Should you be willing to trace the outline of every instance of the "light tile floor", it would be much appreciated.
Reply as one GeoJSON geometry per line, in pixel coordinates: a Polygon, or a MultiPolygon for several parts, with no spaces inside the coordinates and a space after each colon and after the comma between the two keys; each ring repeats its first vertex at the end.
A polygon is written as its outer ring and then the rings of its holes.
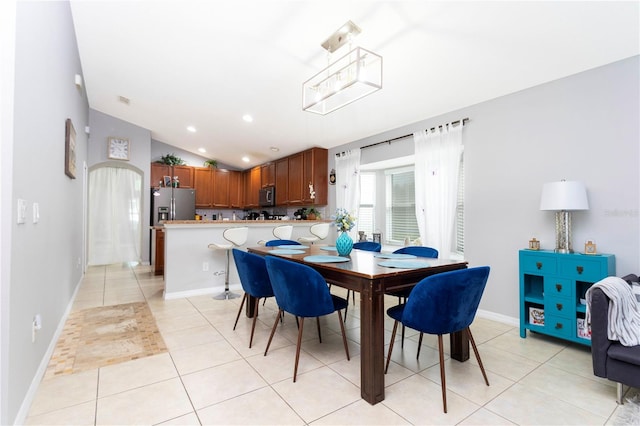
{"type": "MultiPolygon", "coordinates": [[[[443,414],[436,337],[425,335],[420,358],[416,360],[417,334],[408,330],[403,350],[397,343],[386,378],[385,400],[373,407],[360,398],[359,309],[350,304],[346,323],[351,360],[347,361],[342,344],[337,314],[322,318],[323,343],[319,344],[314,322],[306,321],[297,383],[292,378],[297,332],[294,318],[287,316],[277,331],[267,356],[262,355],[277,311],[274,300],[268,300],[260,310],[253,347],[248,348],[251,321],[242,314],[236,330],[232,330],[240,299],[219,301],[207,296],[165,301],[162,297],[163,279],[153,276],[149,266],[112,265],[90,268],[82,282],[72,310],[147,300],[169,350],[165,353],[71,375],[44,379],[40,385],[26,420],[26,424],[173,424],[177,425],[224,424],[332,425],[337,424],[491,424],[611,424],[617,409],[615,384],[592,375],[590,352],[588,348],[535,334],[520,339],[517,328],[478,317],[472,327],[491,385],[485,385],[474,357],[464,364],[445,357],[449,413],[443,414]]],[[[386,340],[390,339],[393,322],[386,318],[386,340]]],[[[390,297],[385,303],[392,307],[398,300],[390,297]]]]}

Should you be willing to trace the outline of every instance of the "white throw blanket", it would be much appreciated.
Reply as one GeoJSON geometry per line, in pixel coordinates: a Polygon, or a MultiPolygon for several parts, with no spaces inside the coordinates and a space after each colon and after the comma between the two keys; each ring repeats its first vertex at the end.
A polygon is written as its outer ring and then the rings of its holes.
{"type": "Polygon", "coordinates": [[[640,345],[640,306],[637,302],[630,285],[625,281],[618,277],[608,277],[596,283],[586,291],[587,308],[585,324],[590,324],[590,308],[592,296],[592,292],[594,288],[599,288],[606,294],[609,299],[608,320],[608,336],[609,340],[618,340],[623,346],[633,346],[640,345]]]}

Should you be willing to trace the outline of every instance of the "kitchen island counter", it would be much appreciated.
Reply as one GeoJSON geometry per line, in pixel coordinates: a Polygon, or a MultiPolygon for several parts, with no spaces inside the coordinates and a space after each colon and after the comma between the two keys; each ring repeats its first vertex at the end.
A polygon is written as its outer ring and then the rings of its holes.
{"type": "MultiPolygon", "coordinates": [[[[257,246],[259,241],[267,241],[275,238],[272,232],[274,227],[282,225],[293,225],[292,241],[302,236],[310,235],[309,227],[316,223],[332,221],[326,220],[234,220],[211,221],[179,220],[163,222],[161,226],[164,231],[164,299],[170,299],[221,293],[224,289],[224,283],[226,263],[226,254],[224,250],[209,249],[208,245],[215,242],[224,242],[223,233],[226,228],[248,226],[249,230],[247,241],[240,248],[245,250],[249,247],[257,246]]],[[[233,291],[242,292],[236,268],[231,255],[230,264],[230,286],[233,291]]],[[[323,244],[334,244],[336,235],[331,232],[323,244]]]]}

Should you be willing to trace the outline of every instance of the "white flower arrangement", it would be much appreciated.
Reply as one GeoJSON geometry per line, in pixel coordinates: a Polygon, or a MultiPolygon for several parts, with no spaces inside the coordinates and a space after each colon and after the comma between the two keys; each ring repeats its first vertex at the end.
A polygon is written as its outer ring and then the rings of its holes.
{"type": "Polygon", "coordinates": [[[347,232],[351,230],[355,226],[356,222],[356,217],[350,214],[347,210],[343,208],[337,209],[334,222],[338,230],[342,232],[347,232]]]}

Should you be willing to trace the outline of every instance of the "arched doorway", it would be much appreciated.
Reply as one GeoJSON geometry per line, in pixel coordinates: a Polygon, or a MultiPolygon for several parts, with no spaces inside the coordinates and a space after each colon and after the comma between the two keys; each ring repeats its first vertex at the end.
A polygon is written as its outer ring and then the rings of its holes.
{"type": "Polygon", "coordinates": [[[142,196],[143,174],[141,170],[128,164],[107,162],[94,166],[89,171],[88,202],[88,265],[101,265],[126,262],[141,262],[142,230],[142,196]]]}

